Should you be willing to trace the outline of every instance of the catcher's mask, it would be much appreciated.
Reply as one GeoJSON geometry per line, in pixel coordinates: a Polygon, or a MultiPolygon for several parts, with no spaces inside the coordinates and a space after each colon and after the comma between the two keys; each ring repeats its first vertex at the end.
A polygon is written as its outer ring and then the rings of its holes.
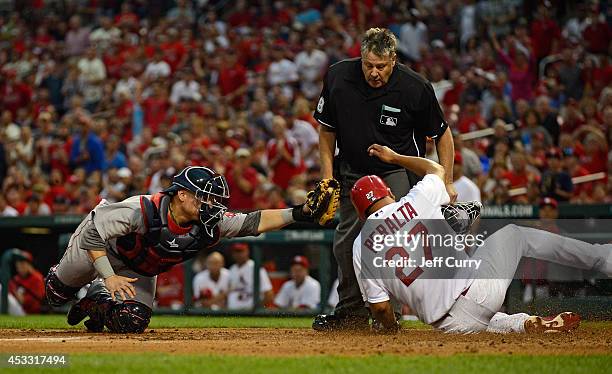
{"type": "Polygon", "coordinates": [[[224,176],[217,174],[214,170],[204,167],[187,167],[178,174],[174,176],[171,186],[162,192],[172,195],[182,189],[190,191],[194,193],[196,199],[201,203],[199,211],[199,220],[209,235],[213,235],[213,229],[219,222],[227,210],[228,201],[230,196],[227,182],[224,176]]]}
{"type": "Polygon", "coordinates": [[[391,190],[380,177],[373,175],[369,175],[361,178],[355,183],[351,190],[351,200],[359,215],[362,220],[366,219],[366,213],[369,208],[378,201],[388,196],[392,196],[391,190]]]}

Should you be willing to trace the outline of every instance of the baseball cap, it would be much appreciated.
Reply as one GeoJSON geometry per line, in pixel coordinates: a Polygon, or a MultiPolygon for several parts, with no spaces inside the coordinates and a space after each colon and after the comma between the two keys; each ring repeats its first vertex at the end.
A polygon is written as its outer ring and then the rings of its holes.
{"type": "Polygon", "coordinates": [[[245,157],[249,157],[251,156],[251,152],[248,149],[244,148],[240,148],[235,152],[235,156],[238,158],[245,157]]]}
{"type": "Polygon", "coordinates": [[[245,251],[249,249],[249,248],[248,244],[244,243],[235,243],[230,246],[230,250],[233,251],[245,251]]]}
{"type": "Polygon", "coordinates": [[[443,41],[439,39],[436,39],[431,42],[431,46],[434,48],[445,48],[445,45],[443,41]]]}
{"type": "Polygon", "coordinates": [[[33,262],[33,257],[31,253],[27,251],[19,249],[15,249],[13,253],[15,261],[25,260],[31,263],[33,262]]]}
{"type": "Polygon", "coordinates": [[[132,173],[130,169],[126,167],[121,167],[117,172],[117,176],[121,178],[124,178],[131,177],[132,173]]]}
{"type": "Polygon", "coordinates": [[[309,268],[309,261],[305,256],[297,255],[298,256],[294,256],[291,261],[291,265],[300,265],[306,268],[309,268]]]}
{"type": "Polygon", "coordinates": [[[558,207],[558,203],[556,199],[550,197],[546,197],[542,199],[540,203],[540,207],[549,206],[550,206],[556,209],[558,207]]]}

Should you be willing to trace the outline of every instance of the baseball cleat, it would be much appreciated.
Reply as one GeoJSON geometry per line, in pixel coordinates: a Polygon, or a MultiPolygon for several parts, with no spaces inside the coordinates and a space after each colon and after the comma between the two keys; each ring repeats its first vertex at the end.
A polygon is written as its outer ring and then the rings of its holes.
{"type": "Polygon", "coordinates": [[[545,333],[568,332],[577,328],[580,323],[580,317],[578,314],[571,312],[564,312],[554,316],[548,317],[532,316],[527,319],[524,324],[526,334],[527,333],[545,333]]]}
{"type": "Polygon", "coordinates": [[[88,297],[84,297],[72,306],[69,311],[67,315],[67,321],[69,325],[73,326],[79,324],[82,320],[88,316],[93,303],[96,301],[88,297]]]}
{"type": "Polygon", "coordinates": [[[333,314],[329,315],[321,314],[316,316],[311,327],[317,331],[328,332],[352,330],[362,330],[366,331],[370,329],[369,317],[348,316],[338,316],[333,314]]]}

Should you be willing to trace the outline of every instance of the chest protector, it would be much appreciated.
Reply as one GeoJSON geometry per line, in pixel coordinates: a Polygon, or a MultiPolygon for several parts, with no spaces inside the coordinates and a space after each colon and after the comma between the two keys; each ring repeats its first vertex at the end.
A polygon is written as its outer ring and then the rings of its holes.
{"type": "Polygon", "coordinates": [[[206,231],[198,225],[193,225],[192,229],[186,234],[176,234],[170,231],[168,224],[168,210],[171,197],[167,195],[154,195],[151,200],[144,196],[140,196],[140,204],[145,226],[147,231],[143,234],[133,233],[117,238],[116,243],[116,252],[120,259],[131,269],[144,276],[155,276],[168,270],[173,266],[188,260],[196,256],[200,250],[214,245],[219,239],[219,230],[216,226],[211,237],[206,231]]]}

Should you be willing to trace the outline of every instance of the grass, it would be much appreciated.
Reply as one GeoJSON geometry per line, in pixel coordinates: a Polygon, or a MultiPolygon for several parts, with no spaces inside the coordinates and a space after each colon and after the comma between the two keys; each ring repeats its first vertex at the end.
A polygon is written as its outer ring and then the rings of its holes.
{"type": "MultiPolygon", "coordinates": [[[[608,356],[541,356],[536,359],[528,356],[512,356],[462,355],[446,357],[413,356],[409,357],[393,356],[339,357],[330,356],[322,357],[279,358],[231,356],[150,354],[125,354],[121,355],[99,354],[73,354],[68,357],[69,366],[58,369],[63,373],[81,373],[85,372],[106,373],[167,372],[171,370],[176,373],[232,373],[237,372],[260,373],[386,373],[479,373],[607,373],[612,359],[608,356]]],[[[40,368],[19,368],[20,372],[40,372],[40,368]]]]}
{"type": "MultiPolygon", "coordinates": [[[[209,316],[153,316],[149,327],[152,328],[310,328],[312,323],[312,318],[308,317],[231,317],[209,316]]],[[[0,315],[0,328],[37,329],[83,329],[82,324],[73,327],[67,324],[65,315],[46,315],[17,317],[0,315]]],[[[429,327],[419,322],[408,321],[403,323],[405,327],[414,328],[427,328],[429,327]]]]}
{"type": "MultiPolygon", "coordinates": [[[[192,316],[153,316],[149,327],[154,328],[211,328],[215,327],[220,328],[243,328],[247,327],[262,328],[268,327],[289,328],[308,328],[312,322],[312,318],[298,317],[285,317],[281,318],[263,317],[246,317],[192,316]]],[[[65,315],[48,315],[15,317],[2,315],[0,318],[0,328],[48,329],[82,329],[82,324],[74,327],[67,325],[65,315]]]]}

